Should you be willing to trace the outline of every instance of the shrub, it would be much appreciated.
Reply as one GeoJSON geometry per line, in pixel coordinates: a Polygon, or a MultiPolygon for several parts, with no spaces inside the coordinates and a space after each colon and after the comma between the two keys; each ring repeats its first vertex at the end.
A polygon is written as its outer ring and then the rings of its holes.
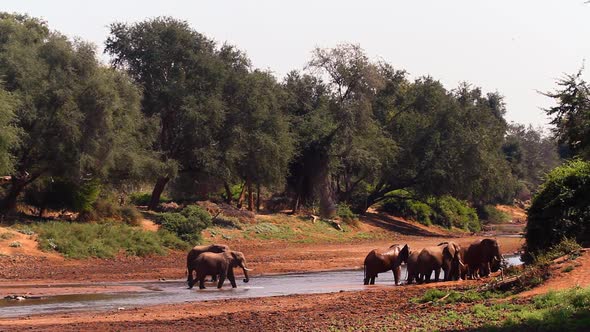
{"type": "MultiPolygon", "coordinates": [[[[129,197],[131,203],[138,206],[144,206],[148,205],[150,200],[151,200],[151,193],[132,193],[129,197]]],[[[172,201],[171,199],[162,194],[160,198],[160,203],[167,203],[172,201]]]]}
{"type": "Polygon", "coordinates": [[[141,221],[143,217],[141,213],[138,211],[136,207],[131,205],[123,206],[120,210],[120,214],[123,221],[127,224],[133,226],[137,226],[141,225],[141,221]]]}
{"type": "Polygon", "coordinates": [[[182,241],[168,232],[150,232],[131,227],[125,224],[108,222],[99,224],[93,223],[80,223],[51,222],[47,223],[39,223],[32,226],[38,234],[39,247],[46,251],[56,251],[70,258],[84,258],[88,257],[111,258],[121,252],[125,252],[129,255],[144,256],[152,254],[165,254],[167,248],[176,249],[183,249],[187,247],[182,241]]]}
{"type": "Polygon", "coordinates": [[[348,222],[352,220],[357,218],[357,215],[352,212],[349,205],[344,203],[340,203],[337,207],[336,213],[343,221],[348,222]]]}
{"type": "Polygon", "coordinates": [[[547,175],[546,180],[541,186],[533,198],[532,203],[528,211],[528,220],[525,237],[526,241],[525,251],[531,255],[537,255],[566,238],[573,239],[584,246],[590,244],[590,162],[575,160],[556,168],[547,175]]]}
{"type": "Polygon", "coordinates": [[[101,190],[99,181],[94,180],[78,184],[74,182],[57,178],[59,179],[44,179],[29,186],[25,192],[24,199],[26,203],[43,209],[46,208],[56,210],[62,210],[66,209],[81,212],[87,212],[92,210],[92,206],[99,196],[101,190]]]}
{"type": "Polygon", "coordinates": [[[434,222],[448,227],[452,226],[474,232],[480,231],[481,226],[475,209],[469,206],[468,203],[454,198],[447,195],[436,198],[429,199],[429,203],[433,208],[435,212],[434,222]]]}
{"type": "Polygon", "coordinates": [[[201,240],[201,231],[211,226],[211,217],[208,212],[196,205],[188,206],[179,213],[160,213],[160,222],[163,228],[177,235],[181,239],[189,243],[199,243],[201,240]]]}
{"type": "Polygon", "coordinates": [[[410,199],[410,193],[403,191],[397,191],[393,193],[397,196],[385,200],[381,205],[380,210],[388,212],[406,218],[414,220],[426,225],[431,225],[432,223],[431,217],[433,216],[434,212],[428,204],[415,200],[410,199]]]}
{"type": "Polygon", "coordinates": [[[480,219],[485,220],[487,223],[498,224],[509,222],[511,220],[510,215],[498,209],[494,206],[490,205],[485,205],[478,210],[480,219]]]}
{"type": "Polygon", "coordinates": [[[213,218],[213,224],[220,227],[232,229],[239,229],[239,230],[243,229],[243,225],[239,220],[239,219],[235,217],[231,217],[222,215],[218,215],[214,220],[213,218]]]}

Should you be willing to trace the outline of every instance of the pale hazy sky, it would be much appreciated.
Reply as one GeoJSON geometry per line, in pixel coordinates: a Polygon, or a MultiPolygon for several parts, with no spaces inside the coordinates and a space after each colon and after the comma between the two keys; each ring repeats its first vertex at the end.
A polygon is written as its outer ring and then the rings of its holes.
{"type": "MultiPolygon", "coordinates": [[[[309,59],[313,47],[332,47],[339,43],[348,42],[361,44],[371,58],[385,60],[397,68],[407,70],[413,78],[428,74],[439,80],[449,89],[456,87],[460,81],[467,81],[481,87],[486,91],[498,91],[505,96],[508,110],[507,117],[509,121],[536,125],[546,125],[548,119],[540,109],[549,105],[551,101],[536,92],[554,89],[554,81],[565,73],[574,73],[585,61],[590,61],[590,5],[583,0],[487,0],[350,1],[346,0],[254,1],[241,0],[193,1],[170,0],[166,1],[108,0],[97,1],[61,0],[0,0],[0,11],[25,13],[47,20],[50,27],[72,37],[77,36],[95,43],[101,51],[108,33],[108,25],[114,21],[134,22],[153,17],[165,15],[187,20],[194,29],[221,43],[226,41],[247,52],[255,67],[272,70],[279,78],[292,69],[301,69],[309,59]]],[[[590,77],[589,67],[584,76],[590,77]]]]}

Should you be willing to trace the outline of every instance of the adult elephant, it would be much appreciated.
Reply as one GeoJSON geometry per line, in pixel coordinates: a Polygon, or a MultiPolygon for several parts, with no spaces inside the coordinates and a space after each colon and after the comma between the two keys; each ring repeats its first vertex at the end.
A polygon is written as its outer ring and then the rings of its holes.
{"type": "Polygon", "coordinates": [[[408,260],[409,248],[407,244],[403,247],[400,247],[400,245],[394,244],[384,251],[376,249],[372,250],[366,257],[364,261],[364,285],[375,284],[375,279],[379,273],[383,273],[392,270],[395,282],[398,286],[400,279],[401,269],[400,265],[408,260]]]}
{"type": "MultiPolygon", "coordinates": [[[[187,283],[190,285],[193,281],[193,275],[194,269],[191,263],[198,257],[205,252],[220,253],[226,252],[231,249],[226,245],[220,244],[212,244],[210,245],[202,245],[196,246],[191,249],[187,255],[187,273],[188,271],[187,279],[187,283]]],[[[217,275],[212,275],[213,282],[216,280],[217,275]]]]}
{"type": "Polygon", "coordinates": [[[417,250],[419,251],[410,251],[409,253],[407,262],[406,267],[408,275],[407,279],[407,283],[412,284],[415,280],[417,283],[421,280],[421,276],[418,272],[418,258],[421,251],[417,250]]]}
{"type": "Polygon", "coordinates": [[[218,253],[206,252],[201,254],[191,263],[191,267],[197,271],[197,275],[196,280],[189,282],[189,288],[192,288],[198,280],[200,289],[205,289],[204,283],[206,275],[219,275],[219,278],[217,288],[221,288],[226,278],[228,278],[233,288],[237,287],[233,270],[235,267],[239,267],[243,269],[244,277],[243,282],[247,283],[249,280],[248,273],[251,269],[247,268],[245,257],[242,252],[234,251],[229,251],[218,253]]]}
{"type": "Polygon", "coordinates": [[[447,281],[460,279],[460,269],[463,264],[459,253],[460,251],[460,246],[454,242],[444,242],[436,246],[423,248],[418,255],[417,262],[417,271],[422,282],[423,277],[426,281],[430,281],[433,270],[435,274],[434,278],[437,283],[440,277],[440,271],[444,271],[444,280],[447,281]]]}
{"type": "Polygon", "coordinates": [[[496,240],[487,238],[486,239],[478,240],[470,244],[465,251],[463,259],[468,268],[467,273],[471,278],[475,278],[488,276],[492,272],[497,272],[501,267],[502,257],[499,245],[496,240]]]}

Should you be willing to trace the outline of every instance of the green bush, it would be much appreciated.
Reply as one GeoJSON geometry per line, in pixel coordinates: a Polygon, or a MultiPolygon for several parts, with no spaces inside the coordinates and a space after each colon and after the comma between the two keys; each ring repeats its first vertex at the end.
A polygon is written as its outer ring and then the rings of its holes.
{"type": "Polygon", "coordinates": [[[433,221],[437,224],[447,227],[451,226],[475,232],[481,230],[481,226],[475,209],[469,206],[467,202],[461,201],[447,195],[448,196],[442,196],[437,198],[429,199],[429,202],[435,212],[433,221]]]}
{"type": "Polygon", "coordinates": [[[213,224],[220,227],[232,229],[239,229],[239,230],[243,229],[243,225],[239,220],[238,218],[223,215],[219,215],[214,219],[213,220],[213,224]]]}
{"type": "Polygon", "coordinates": [[[175,234],[184,241],[195,244],[201,242],[201,231],[212,225],[211,218],[208,212],[196,205],[186,206],[180,213],[161,213],[159,220],[163,228],[175,234]]]}
{"type": "Polygon", "coordinates": [[[128,206],[121,207],[120,212],[121,219],[127,224],[133,226],[137,226],[141,225],[141,221],[143,218],[142,214],[138,211],[136,207],[131,205],[126,205],[128,206]]]}
{"type": "Polygon", "coordinates": [[[528,211],[528,220],[525,236],[526,240],[525,251],[530,256],[536,255],[559,243],[565,238],[573,239],[584,246],[590,245],[590,162],[575,160],[556,168],[547,175],[546,180],[541,186],[533,198],[532,203],[528,211]]]}
{"type": "Polygon", "coordinates": [[[511,219],[510,215],[498,209],[492,205],[485,205],[478,210],[480,219],[486,221],[487,223],[498,224],[509,222],[511,219]]]}
{"type": "Polygon", "coordinates": [[[61,210],[70,210],[80,212],[87,212],[92,210],[92,206],[98,198],[101,190],[100,182],[96,180],[86,182],[79,184],[71,181],[59,179],[44,179],[30,185],[25,192],[24,200],[27,204],[44,209],[61,210]]]}
{"type": "MultiPolygon", "coordinates": [[[[147,206],[149,203],[151,199],[151,193],[132,193],[129,197],[130,201],[133,205],[142,206],[147,206]]],[[[173,201],[169,198],[162,194],[160,198],[160,203],[167,203],[173,201]]]]}
{"type": "Polygon", "coordinates": [[[48,223],[39,223],[32,226],[38,236],[39,247],[46,251],[56,251],[70,258],[84,258],[88,257],[111,258],[121,252],[125,252],[129,255],[144,256],[154,254],[165,254],[167,248],[176,249],[183,249],[188,246],[169,232],[151,232],[138,229],[124,224],[108,222],[99,224],[93,223],[80,223],[50,222],[48,223]]]}
{"type": "Polygon", "coordinates": [[[437,224],[448,228],[452,227],[456,227],[474,232],[481,230],[481,225],[475,209],[469,206],[467,202],[462,201],[449,196],[433,197],[426,200],[426,202],[411,199],[409,193],[401,191],[397,191],[394,197],[387,199],[381,205],[380,210],[401,216],[402,217],[414,220],[426,225],[437,224]]]}
{"type": "Polygon", "coordinates": [[[430,206],[426,203],[410,199],[408,193],[404,191],[397,191],[393,194],[397,196],[385,200],[381,205],[380,210],[406,218],[414,220],[426,225],[431,225],[432,223],[431,217],[435,214],[434,213],[430,206]]]}
{"type": "Polygon", "coordinates": [[[354,227],[358,227],[359,225],[358,220],[358,216],[354,213],[353,212],[348,204],[342,203],[337,205],[337,216],[345,223],[349,225],[354,227]]]}

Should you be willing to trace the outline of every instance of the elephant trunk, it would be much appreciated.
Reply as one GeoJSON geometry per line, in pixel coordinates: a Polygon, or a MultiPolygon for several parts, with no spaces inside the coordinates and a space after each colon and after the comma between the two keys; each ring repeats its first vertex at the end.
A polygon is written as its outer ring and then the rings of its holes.
{"type": "Polygon", "coordinates": [[[244,266],[243,269],[244,274],[245,278],[243,280],[244,283],[248,283],[249,281],[248,271],[251,269],[249,269],[244,266]]]}

